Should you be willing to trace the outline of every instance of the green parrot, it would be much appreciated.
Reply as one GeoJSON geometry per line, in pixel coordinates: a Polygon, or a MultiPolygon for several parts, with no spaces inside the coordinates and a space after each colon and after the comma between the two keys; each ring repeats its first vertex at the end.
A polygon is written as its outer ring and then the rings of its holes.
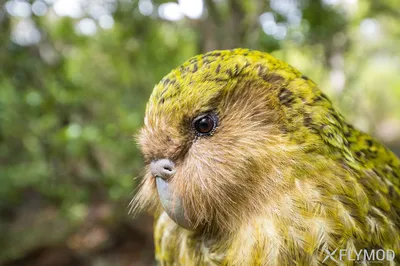
{"type": "Polygon", "coordinates": [[[400,262],[400,160],[375,138],[356,129],[345,120],[314,82],[289,65],[266,53],[245,49],[235,49],[211,52],[193,57],[169,73],[156,85],[147,105],[144,125],[137,138],[146,162],[146,173],[132,202],[133,211],[150,210],[155,216],[154,234],[156,258],[159,265],[239,265],[366,265],[372,260],[389,266],[400,262]]]}

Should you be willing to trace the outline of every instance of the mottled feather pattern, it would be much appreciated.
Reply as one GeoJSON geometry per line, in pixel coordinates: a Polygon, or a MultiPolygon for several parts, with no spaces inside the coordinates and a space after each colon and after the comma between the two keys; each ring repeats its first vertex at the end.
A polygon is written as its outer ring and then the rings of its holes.
{"type": "MultiPolygon", "coordinates": [[[[173,181],[179,189],[177,193],[182,196],[189,216],[194,217],[196,223],[205,225],[202,230],[190,231],[180,227],[172,221],[159,205],[153,177],[147,174],[133,203],[135,209],[151,208],[155,214],[155,236],[156,258],[161,265],[322,265],[326,249],[346,248],[350,250],[379,248],[392,249],[400,258],[400,160],[377,140],[349,125],[315,83],[292,67],[266,53],[244,49],[209,52],[192,58],[166,76],[156,85],[148,103],[144,126],[138,139],[147,162],[155,158],[172,158],[177,164],[177,172],[173,181]],[[212,111],[219,115],[220,124],[212,136],[203,139],[194,136],[189,125],[195,116],[212,111]]],[[[332,261],[326,261],[324,265],[337,265],[332,261]]],[[[346,261],[343,265],[353,265],[354,261],[346,261]]]]}

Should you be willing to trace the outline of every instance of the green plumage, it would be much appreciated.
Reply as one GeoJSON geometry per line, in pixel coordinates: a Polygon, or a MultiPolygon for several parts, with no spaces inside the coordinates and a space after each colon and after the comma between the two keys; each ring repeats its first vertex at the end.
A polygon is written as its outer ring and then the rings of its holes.
{"type": "MultiPolygon", "coordinates": [[[[352,127],[332,106],[330,101],[312,81],[295,69],[266,53],[242,49],[216,51],[194,57],[170,73],[156,86],[147,106],[145,125],[141,135],[141,146],[146,159],[150,161],[155,158],[171,158],[177,163],[177,173],[173,181],[188,210],[188,216],[204,226],[193,232],[177,226],[159,207],[156,212],[155,233],[156,257],[161,265],[321,265],[326,255],[325,249],[345,248],[351,250],[391,249],[400,257],[400,161],[394,154],[372,137],[352,127]],[[219,115],[220,124],[214,134],[206,138],[193,138],[190,125],[194,116],[211,111],[219,115]]],[[[146,176],[136,204],[158,206],[153,177],[146,176]]],[[[346,260],[344,265],[353,265],[353,261],[346,260]]],[[[332,260],[323,263],[335,265],[332,260]]],[[[385,263],[394,265],[394,261],[385,263]]]]}

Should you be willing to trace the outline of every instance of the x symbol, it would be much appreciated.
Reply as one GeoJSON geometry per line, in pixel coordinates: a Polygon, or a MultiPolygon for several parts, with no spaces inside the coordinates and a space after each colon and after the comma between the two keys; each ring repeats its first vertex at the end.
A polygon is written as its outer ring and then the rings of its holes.
{"type": "Polygon", "coordinates": [[[337,263],[339,262],[333,257],[338,249],[337,247],[333,252],[329,252],[329,250],[325,249],[325,251],[328,255],[326,256],[322,262],[323,263],[329,258],[337,263]]]}

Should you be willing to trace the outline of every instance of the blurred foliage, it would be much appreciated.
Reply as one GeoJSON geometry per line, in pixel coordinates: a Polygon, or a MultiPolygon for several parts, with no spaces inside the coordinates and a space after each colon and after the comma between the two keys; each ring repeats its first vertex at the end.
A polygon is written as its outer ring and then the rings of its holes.
{"type": "Polygon", "coordinates": [[[177,2],[142,0],[37,0],[33,1],[9,0],[0,3],[0,264],[11,265],[129,265],[142,265],[152,261],[151,220],[145,217],[135,221],[128,214],[128,205],[136,184],[134,176],[140,176],[142,161],[133,137],[141,126],[146,102],[155,83],[173,68],[193,55],[210,50],[244,47],[267,51],[295,66],[319,84],[331,97],[340,110],[358,127],[370,132],[397,149],[400,138],[400,22],[400,2],[396,0],[373,1],[369,0],[254,0],[250,1],[228,0],[181,0],[177,2]],[[57,254],[61,261],[54,262],[49,253],[57,254]]]}

